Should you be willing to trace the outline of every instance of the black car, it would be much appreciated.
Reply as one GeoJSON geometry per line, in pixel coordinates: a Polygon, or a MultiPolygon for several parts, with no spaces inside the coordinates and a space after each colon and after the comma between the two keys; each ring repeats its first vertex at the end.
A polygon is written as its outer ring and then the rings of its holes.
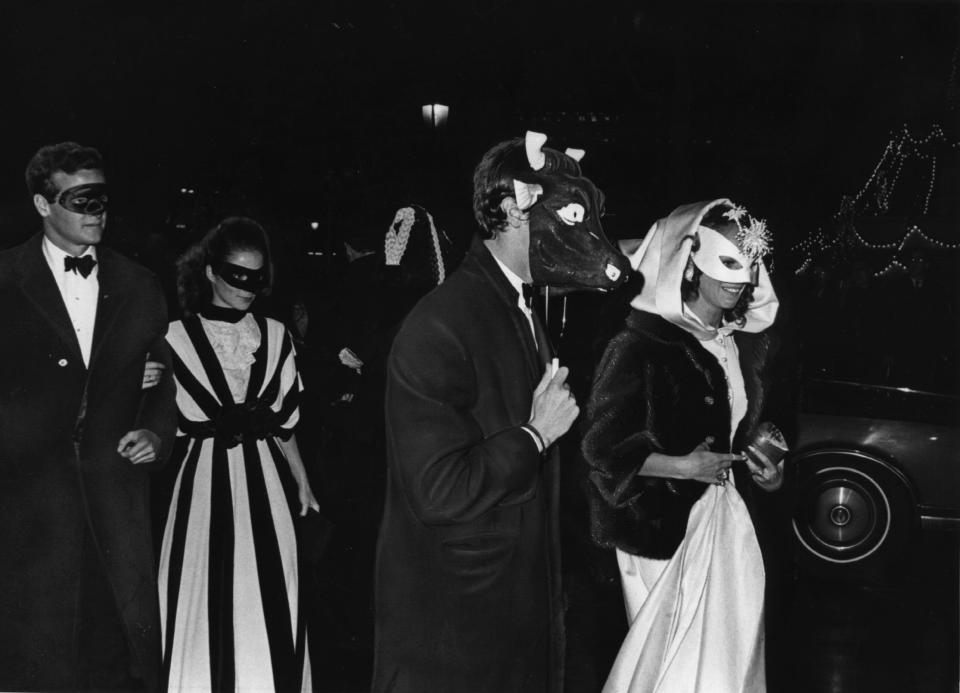
{"type": "Polygon", "coordinates": [[[904,556],[917,530],[960,529],[960,396],[858,382],[813,378],[804,382],[802,407],[796,444],[790,454],[790,489],[794,500],[793,531],[801,564],[806,568],[837,575],[881,575],[904,556]]]}

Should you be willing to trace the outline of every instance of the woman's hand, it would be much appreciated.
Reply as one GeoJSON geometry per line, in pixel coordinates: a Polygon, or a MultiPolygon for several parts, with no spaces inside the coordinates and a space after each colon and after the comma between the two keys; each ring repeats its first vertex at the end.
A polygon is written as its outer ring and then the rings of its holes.
{"type": "Polygon", "coordinates": [[[308,481],[304,479],[298,482],[298,497],[301,507],[299,515],[301,517],[306,516],[309,510],[319,511],[319,506],[308,481]]]}
{"type": "Polygon", "coordinates": [[[749,455],[745,455],[744,459],[750,469],[752,481],[763,489],[769,492],[778,490],[783,482],[783,472],[784,464],[783,460],[774,465],[766,455],[753,445],[748,445],[749,455]]]}
{"type": "Polygon", "coordinates": [[[306,516],[309,510],[319,511],[319,506],[312,491],[299,449],[295,435],[291,435],[288,440],[277,439],[291,469],[292,474],[298,488],[298,499],[300,503],[300,517],[306,516]]]}
{"type": "Polygon", "coordinates": [[[708,437],[692,451],[683,457],[680,466],[684,478],[693,479],[706,483],[723,486],[727,479],[732,462],[744,459],[742,455],[727,453],[717,453],[709,451],[709,446],[713,441],[713,437],[708,437]]]}

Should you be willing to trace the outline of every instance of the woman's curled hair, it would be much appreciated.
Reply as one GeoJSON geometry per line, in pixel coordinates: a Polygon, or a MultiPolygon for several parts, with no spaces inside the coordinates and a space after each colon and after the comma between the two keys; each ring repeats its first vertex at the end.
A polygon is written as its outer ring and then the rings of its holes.
{"type": "Polygon", "coordinates": [[[212,291],[205,272],[207,265],[215,269],[228,260],[235,253],[245,251],[256,251],[262,255],[267,278],[266,287],[260,292],[262,296],[269,294],[273,285],[274,273],[269,241],[266,231],[259,223],[250,218],[236,216],[226,218],[205,234],[202,239],[189,247],[176,261],[178,302],[185,318],[198,313],[212,298],[212,291]]]}

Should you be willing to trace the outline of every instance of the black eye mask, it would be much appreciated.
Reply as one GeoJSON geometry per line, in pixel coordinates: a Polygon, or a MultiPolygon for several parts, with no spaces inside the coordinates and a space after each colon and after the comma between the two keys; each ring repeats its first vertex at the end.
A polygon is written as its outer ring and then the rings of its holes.
{"type": "Polygon", "coordinates": [[[228,284],[237,289],[253,293],[257,293],[267,286],[267,277],[264,269],[252,269],[223,261],[215,270],[215,274],[228,284]]]}
{"type": "Polygon", "coordinates": [[[75,186],[61,191],[56,201],[65,209],[76,214],[101,215],[107,211],[108,203],[107,183],[94,183],[75,186]]]}

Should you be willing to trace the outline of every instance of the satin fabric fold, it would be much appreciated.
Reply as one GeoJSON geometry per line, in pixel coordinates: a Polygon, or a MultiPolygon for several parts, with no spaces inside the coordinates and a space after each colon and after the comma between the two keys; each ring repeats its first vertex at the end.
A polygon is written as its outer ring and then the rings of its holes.
{"type": "Polygon", "coordinates": [[[757,693],[765,690],[763,615],[765,573],[759,546],[746,506],[732,482],[722,486],[711,486],[692,509],[685,538],[673,557],[665,561],[647,559],[617,550],[628,613],[633,619],[602,693],[757,693]]]}

